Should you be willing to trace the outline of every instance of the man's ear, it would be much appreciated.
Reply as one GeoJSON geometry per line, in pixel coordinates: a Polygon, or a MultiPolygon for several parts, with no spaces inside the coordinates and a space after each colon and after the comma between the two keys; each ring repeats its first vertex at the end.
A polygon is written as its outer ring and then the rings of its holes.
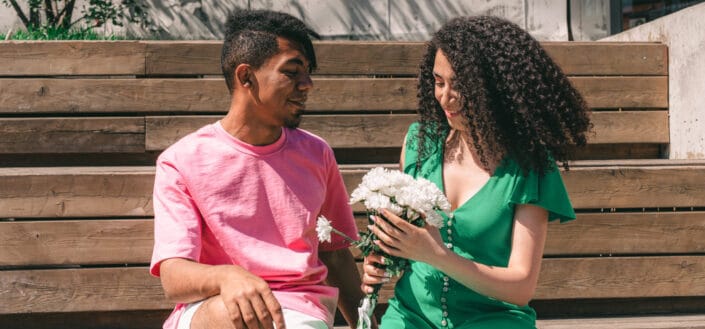
{"type": "Polygon", "coordinates": [[[251,66],[247,64],[241,64],[236,67],[234,74],[234,80],[235,84],[241,86],[245,88],[250,88],[252,85],[253,74],[251,66]]]}

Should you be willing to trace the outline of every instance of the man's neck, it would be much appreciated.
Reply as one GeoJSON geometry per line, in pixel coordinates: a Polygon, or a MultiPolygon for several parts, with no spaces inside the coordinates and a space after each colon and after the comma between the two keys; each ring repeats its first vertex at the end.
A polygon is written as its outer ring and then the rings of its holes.
{"type": "Polygon", "coordinates": [[[243,109],[233,106],[225,117],[220,120],[222,126],[226,132],[243,142],[251,145],[260,146],[268,145],[277,141],[280,137],[282,133],[282,127],[267,125],[262,124],[253,118],[249,117],[248,112],[243,109]]]}

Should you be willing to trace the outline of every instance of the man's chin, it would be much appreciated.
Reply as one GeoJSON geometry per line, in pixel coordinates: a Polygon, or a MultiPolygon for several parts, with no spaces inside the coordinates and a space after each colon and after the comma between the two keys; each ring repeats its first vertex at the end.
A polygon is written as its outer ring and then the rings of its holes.
{"type": "Polygon", "coordinates": [[[292,128],[290,129],[298,128],[301,122],[301,116],[299,115],[294,118],[288,119],[284,122],[284,126],[287,128],[292,128]]]}

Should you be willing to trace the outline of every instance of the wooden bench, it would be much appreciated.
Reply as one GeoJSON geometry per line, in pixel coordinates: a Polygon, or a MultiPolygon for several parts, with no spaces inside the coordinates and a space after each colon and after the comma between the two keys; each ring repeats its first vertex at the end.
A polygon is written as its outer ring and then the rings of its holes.
{"type": "MultiPolygon", "coordinates": [[[[224,115],[229,99],[219,68],[220,42],[119,42],[0,42],[0,114],[0,328],[158,328],[173,306],[164,299],[159,281],[147,272],[153,241],[151,197],[155,159],[159,152],[182,136],[224,115]]],[[[579,160],[563,175],[579,219],[566,225],[550,225],[543,266],[533,306],[539,311],[539,328],[705,328],[705,161],[682,161],[662,159],[669,142],[667,49],[664,45],[649,43],[543,43],[592,107],[594,130],[587,148],[576,153],[579,160]]],[[[415,117],[415,76],[424,45],[420,43],[319,42],[315,44],[320,63],[302,127],[324,137],[333,147],[347,186],[352,191],[367,170],[377,165],[395,166],[405,130],[415,117]]],[[[383,291],[383,302],[393,293],[391,283],[383,291]]],[[[356,206],[361,228],[364,224],[362,209],[356,206]]]]}

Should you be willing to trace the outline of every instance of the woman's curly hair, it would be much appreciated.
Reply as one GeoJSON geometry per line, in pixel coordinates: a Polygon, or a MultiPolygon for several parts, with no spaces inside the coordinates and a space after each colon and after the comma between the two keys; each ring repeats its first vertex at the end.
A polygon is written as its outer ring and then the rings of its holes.
{"type": "Polygon", "coordinates": [[[479,16],[455,18],[444,25],[428,44],[426,53],[421,63],[418,84],[419,117],[420,127],[418,136],[419,155],[417,167],[425,156],[427,142],[446,135],[450,128],[442,109],[434,95],[434,79],[433,70],[436,53],[440,49],[448,59],[455,73],[454,88],[461,96],[461,113],[468,120],[469,134],[482,164],[486,166],[498,155],[511,158],[525,171],[534,170],[542,174],[554,166],[554,161],[560,161],[567,169],[568,149],[570,145],[584,146],[586,142],[586,133],[590,127],[590,123],[585,102],[558,67],[535,39],[517,25],[497,17],[479,16]]]}

